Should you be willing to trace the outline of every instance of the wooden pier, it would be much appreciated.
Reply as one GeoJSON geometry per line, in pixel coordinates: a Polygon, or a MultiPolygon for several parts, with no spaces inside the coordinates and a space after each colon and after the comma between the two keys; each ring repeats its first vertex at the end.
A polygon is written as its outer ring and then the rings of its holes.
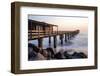
{"type": "Polygon", "coordinates": [[[49,38],[48,42],[50,46],[51,44],[51,37],[53,37],[54,47],[55,49],[57,46],[57,37],[58,35],[61,42],[61,44],[62,46],[64,42],[63,41],[67,42],[76,36],[79,32],[79,30],[71,31],[58,31],[58,26],[56,25],[51,24],[43,22],[32,20],[28,20],[28,40],[33,40],[38,39],[38,46],[39,48],[43,48],[43,38],[49,37],[47,38],[49,38]],[[52,27],[56,27],[56,31],[52,29],[54,28],[52,27]]]}

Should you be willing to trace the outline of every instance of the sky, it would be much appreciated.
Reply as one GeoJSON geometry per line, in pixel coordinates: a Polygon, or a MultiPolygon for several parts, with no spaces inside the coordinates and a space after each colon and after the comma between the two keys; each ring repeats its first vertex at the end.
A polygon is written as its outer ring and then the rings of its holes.
{"type": "MultiPolygon", "coordinates": [[[[73,16],[75,17],[69,16],[50,16],[36,15],[28,15],[28,19],[30,19],[44,22],[51,24],[59,25],[58,26],[58,30],[61,31],[70,31],[77,30],[77,29],[81,31],[79,32],[87,32],[88,30],[88,18],[86,17],[77,17],[73,16]]],[[[56,30],[56,28],[53,29],[56,30]]]]}

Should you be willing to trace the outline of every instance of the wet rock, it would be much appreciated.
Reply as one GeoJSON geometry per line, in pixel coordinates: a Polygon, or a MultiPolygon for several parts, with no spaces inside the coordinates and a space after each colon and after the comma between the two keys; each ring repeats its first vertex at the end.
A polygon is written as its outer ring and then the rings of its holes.
{"type": "Polygon", "coordinates": [[[38,52],[36,59],[37,60],[47,60],[47,57],[43,56],[43,54],[39,53],[38,52]]]}
{"type": "Polygon", "coordinates": [[[46,50],[50,52],[54,55],[54,50],[51,48],[47,48],[46,50]]]}
{"type": "Polygon", "coordinates": [[[55,57],[53,58],[58,59],[62,59],[61,53],[59,52],[53,56],[55,57]]]}
{"type": "Polygon", "coordinates": [[[48,59],[50,59],[54,58],[54,56],[55,54],[53,49],[52,48],[48,48],[46,49],[48,53],[48,59]]]}
{"type": "Polygon", "coordinates": [[[54,52],[53,48],[50,47],[46,49],[41,49],[41,50],[36,46],[33,44],[29,43],[28,46],[28,59],[29,61],[38,60],[46,60],[59,59],[76,59],[83,58],[87,58],[87,54],[86,56],[83,52],[76,52],[72,50],[71,50],[67,51],[69,50],[63,51],[63,49],[56,53],[54,52]],[[72,53],[68,52],[70,51],[74,53],[72,53]]]}
{"type": "Polygon", "coordinates": [[[86,56],[83,52],[80,52],[79,54],[81,58],[87,58],[87,54],[86,56]]]}
{"type": "Polygon", "coordinates": [[[36,56],[37,56],[37,52],[33,50],[33,45],[32,44],[28,44],[28,60],[35,60],[36,56]]]}
{"type": "Polygon", "coordinates": [[[45,57],[47,58],[48,57],[48,53],[47,50],[41,49],[40,53],[45,57]]]}
{"type": "Polygon", "coordinates": [[[77,53],[79,52],[74,52],[73,54],[69,54],[66,50],[64,53],[64,55],[66,58],[67,59],[74,59],[83,58],[87,58],[87,57],[83,52],[77,53]]]}
{"type": "Polygon", "coordinates": [[[74,54],[72,54],[73,59],[78,58],[87,58],[87,57],[84,53],[80,52],[81,53],[74,52],[74,54]]]}
{"type": "Polygon", "coordinates": [[[65,59],[65,57],[63,53],[61,52],[59,52],[55,54],[54,57],[56,59],[65,59]]]}
{"type": "Polygon", "coordinates": [[[34,51],[38,53],[40,50],[38,47],[33,44],[29,43],[28,46],[28,47],[32,47],[34,51]]]}
{"type": "Polygon", "coordinates": [[[64,54],[65,58],[68,59],[72,59],[72,55],[70,53],[69,55],[67,51],[65,51],[64,54]]]}
{"type": "Polygon", "coordinates": [[[28,46],[28,59],[29,61],[38,60],[46,60],[46,56],[45,58],[40,52],[40,49],[36,46],[33,44],[29,43],[28,46]]]}

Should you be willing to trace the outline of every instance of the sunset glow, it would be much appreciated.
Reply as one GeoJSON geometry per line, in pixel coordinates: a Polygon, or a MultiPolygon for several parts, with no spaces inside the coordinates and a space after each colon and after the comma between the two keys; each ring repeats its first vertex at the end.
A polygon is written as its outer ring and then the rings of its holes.
{"type": "MultiPolygon", "coordinates": [[[[36,15],[29,15],[28,18],[29,19],[35,20],[48,23],[56,25],[58,25],[58,30],[61,31],[68,31],[72,30],[70,31],[79,29],[81,33],[82,32],[87,32],[88,30],[88,18],[86,17],[73,17],[69,16],[71,17],[67,16],[69,17],[65,16],[66,17],[62,16],[44,16],[40,15],[42,16],[38,15],[40,16],[36,15]]],[[[56,28],[53,29],[56,30],[56,28]]]]}

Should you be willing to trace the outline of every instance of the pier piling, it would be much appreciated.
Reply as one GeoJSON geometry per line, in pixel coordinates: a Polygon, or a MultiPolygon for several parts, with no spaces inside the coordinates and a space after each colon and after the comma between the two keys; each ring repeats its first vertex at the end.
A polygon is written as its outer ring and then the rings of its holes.
{"type": "Polygon", "coordinates": [[[43,39],[42,38],[38,38],[38,47],[41,48],[43,47],[43,39]]]}
{"type": "Polygon", "coordinates": [[[67,33],[65,33],[65,42],[67,42],[67,33]]]}
{"type": "Polygon", "coordinates": [[[61,45],[63,45],[63,34],[60,35],[61,45]]]}
{"type": "Polygon", "coordinates": [[[51,36],[49,36],[49,47],[51,44],[51,36]]]}
{"type": "Polygon", "coordinates": [[[54,37],[54,48],[58,47],[57,46],[57,40],[56,36],[52,36],[54,37]]]}
{"type": "Polygon", "coordinates": [[[68,40],[70,40],[70,32],[66,34],[68,34],[68,40]]]}

